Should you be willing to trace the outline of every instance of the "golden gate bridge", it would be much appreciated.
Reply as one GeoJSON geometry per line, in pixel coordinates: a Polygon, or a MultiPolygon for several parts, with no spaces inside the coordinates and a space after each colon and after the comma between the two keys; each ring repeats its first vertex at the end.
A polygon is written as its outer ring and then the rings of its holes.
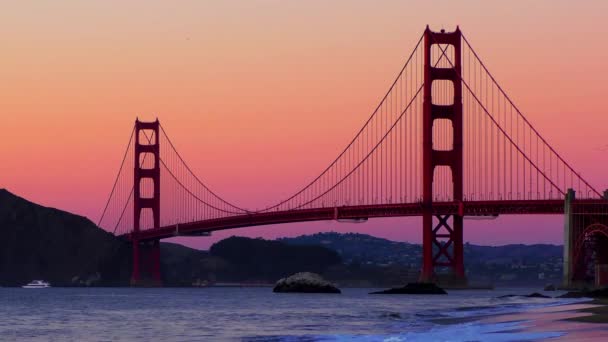
{"type": "Polygon", "coordinates": [[[427,27],[381,101],[360,129],[337,157],[309,183],[292,195],[262,210],[248,210],[229,202],[213,191],[192,170],[176,149],[165,129],[158,120],[151,122],[136,121],[117,176],[98,224],[105,229],[132,242],[133,251],[132,284],[161,285],[159,241],[164,238],[204,234],[219,230],[295,222],[351,219],[356,220],[381,217],[423,216],[423,257],[420,279],[428,282],[446,274],[453,283],[466,284],[463,253],[463,218],[523,214],[565,214],[564,284],[569,286],[589,280],[590,274],[597,284],[608,284],[608,252],[602,252],[608,244],[608,193],[602,194],[585,180],[539,133],[502,88],[459,29],[452,32],[433,32],[427,27]]]}

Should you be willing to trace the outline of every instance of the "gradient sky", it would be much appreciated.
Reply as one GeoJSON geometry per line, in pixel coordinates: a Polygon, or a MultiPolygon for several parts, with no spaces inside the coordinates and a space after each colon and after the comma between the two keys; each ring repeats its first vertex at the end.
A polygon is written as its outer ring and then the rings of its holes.
{"type": "MultiPolygon", "coordinates": [[[[308,1],[14,1],[0,6],[0,186],[38,203],[98,219],[110,189],[135,117],[161,120],[181,154],[209,186],[230,201],[251,208],[261,208],[287,196],[315,177],[344,147],[378,103],[428,23],[435,30],[443,28],[451,32],[458,24],[494,75],[544,137],[599,190],[608,188],[608,147],[606,99],[608,91],[607,1],[308,1]]],[[[383,219],[357,225],[328,222],[261,227],[218,233],[211,238],[190,238],[182,242],[204,248],[214,241],[233,234],[270,237],[295,235],[323,230],[363,232],[402,241],[420,242],[421,231],[418,219],[383,219]]],[[[562,242],[562,217],[511,217],[490,221],[466,221],[465,241],[487,244],[562,242]]]]}

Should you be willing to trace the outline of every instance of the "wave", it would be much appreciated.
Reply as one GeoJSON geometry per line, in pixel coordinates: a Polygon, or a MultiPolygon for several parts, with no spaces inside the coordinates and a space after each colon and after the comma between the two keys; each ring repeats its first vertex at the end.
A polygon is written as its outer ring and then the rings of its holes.
{"type": "Polygon", "coordinates": [[[298,336],[278,336],[246,339],[249,341],[301,342],[315,341],[328,342],[355,341],[366,342],[370,341],[397,342],[421,342],[435,341],[467,342],[476,341],[503,342],[510,341],[534,341],[564,336],[566,334],[562,332],[535,332],[523,331],[525,321],[514,322],[485,324],[479,323],[467,323],[450,325],[436,326],[426,331],[418,331],[406,332],[401,334],[381,335],[320,335],[298,336]]]}

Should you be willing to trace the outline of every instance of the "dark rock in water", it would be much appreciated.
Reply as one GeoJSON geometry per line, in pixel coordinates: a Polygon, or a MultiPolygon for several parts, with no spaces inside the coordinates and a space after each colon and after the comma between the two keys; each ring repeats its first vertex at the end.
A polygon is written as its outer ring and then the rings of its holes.
{"type": "Polygon", "coordinates": [[[523,295],[518,295],[512,294],[496,297],[501,299],[518,297],[533,298],[552,298],[552,297],[538,293],[531,293],[533,294],[523,295]]]}
{"type": "Polygon", "coordinates": [[[589,292],[590,297],[595,298],[608,298],[608,289],[606,286],[605,288],[597,289],[593,290],[589,292]]]}
{"type": "Polygon", "coordinates": [[[447,294],[447,292],[433,283],[410,283],[400,288],[393,288],[386,290],[375,292],[369,294],[447,294]]]}
{"type": "Polygon", "coordinates": [[[544,291],[556,291],[556,287],[552,284],[547,284],[549,285],[545,286],[544,291]]]}
{"type": "Polygon", "coordinates": [[[589,297],[588,294],[588,292],[578,291],[570,291],[566,293],[559,296],[556,297],[558,298],[582,298],[589,297]]]}
{"type": "Polygon", "coordinates": [[[524,297],[531,298],[550,298],[552,297],[543,294],[537,293],[534,293],[527,295],[524,297]]]}
{"type": "Polygon", "coordinates": [[[606,288],[603,288],[591,290],[584,289],[580,291],[571,291],[557,297],[560,298],[608,298],[608,287],[604,287],[606,288]]]}
{"type": "Polygon", "coordinates": [[[503,295],[496,298],[503,299],[508,298],[519,297],[519,295],[509,294],[507,295],[503,295]]]}
{"type": "Polygon", "coordinates": [[[308,272],[300,272],[289,277],[280,279],[276,284],[272,292],[285,293],[341,293],[341,291],[333,284],[327,281],[317,274],[308,272]]]}
{"type": "Polygon", "coordinates": [[[400,314],[395,312],[386,312],[388,313],[384,313],[380,316],[383,318],[401,319],[402,318],[400,314]]]}

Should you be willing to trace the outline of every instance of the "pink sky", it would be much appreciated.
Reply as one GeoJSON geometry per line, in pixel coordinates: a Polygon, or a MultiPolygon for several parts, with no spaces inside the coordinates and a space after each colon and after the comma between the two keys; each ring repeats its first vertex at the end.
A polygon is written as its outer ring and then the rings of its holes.
{"type": "MultiPolygon", "coordinates": [[[[84,215],[96,221],[105,202],[135,117],[161,120],[179,150],[197,174],[218,193],[230,201],[250,208],[263,207],[289,195],[319,173],[349,141],[376,105],[428,23],[434,29],[460,27],[495,76],[544,137],[599,190],[608,188],[608,149],[606,104],[608,69],[607,24],[608,2],[600,1],[577,2],[558,0],[491,2],[469,1],[259,1],[235,2],[96,1],[78,2],[62,0],[45,3],[22,1],[3,6],[0,16],[2,51],[0,55],[0,186],[38,203],[84,215]]],[[[269,237],[290,236],[319,231],[357,231],[402,241],[420,242],[421,233],[418,219],[390,219],[356,225],[325,222],[251,228],[214,234],[213,238],[191,238],[183,242],[200,247],[232,234],[269,237]]],[[[465,240],[484,244],[562,242],[562,217],[550,217],[511,217],[490,221],[466,221],[465,240]]]]}

